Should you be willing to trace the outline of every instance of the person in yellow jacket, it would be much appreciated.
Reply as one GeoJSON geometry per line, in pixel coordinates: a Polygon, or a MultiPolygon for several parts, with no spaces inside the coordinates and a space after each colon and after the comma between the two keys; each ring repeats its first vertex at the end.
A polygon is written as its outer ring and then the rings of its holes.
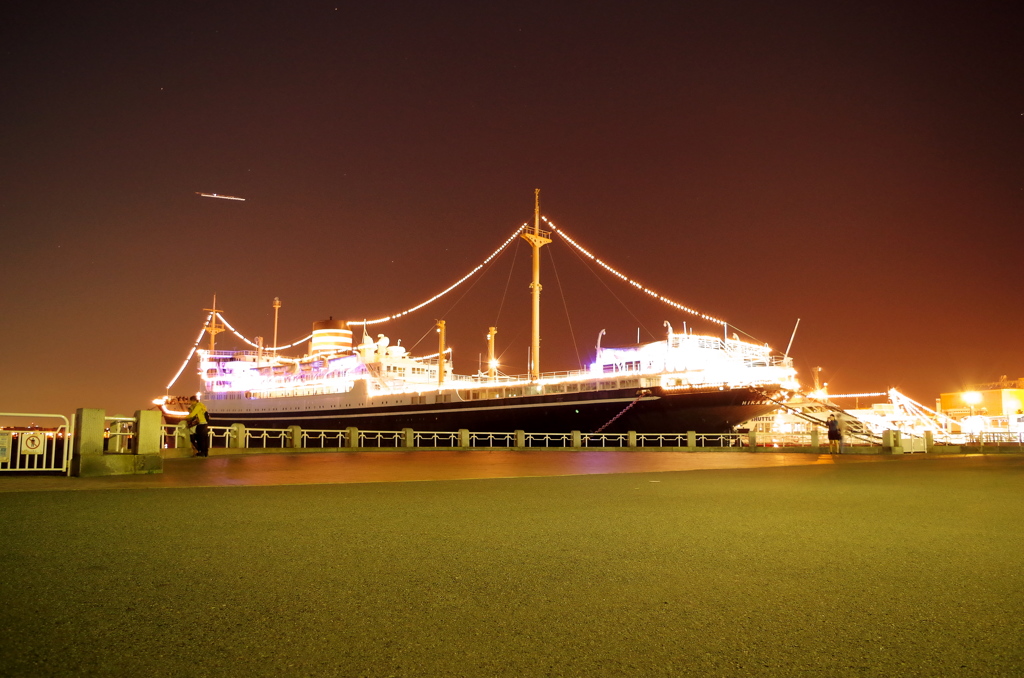
{"type": "Polygon", "coordinates": [[[194,456],[207,457],[209,449],[208,422],[209,422],[207,409],[203,403],[199,401],[195,395],[190,397],[190,405],[186,421],[186,425],[190,427],[194,427],[194,432],[189,435],[196,452],[194,456]]]}

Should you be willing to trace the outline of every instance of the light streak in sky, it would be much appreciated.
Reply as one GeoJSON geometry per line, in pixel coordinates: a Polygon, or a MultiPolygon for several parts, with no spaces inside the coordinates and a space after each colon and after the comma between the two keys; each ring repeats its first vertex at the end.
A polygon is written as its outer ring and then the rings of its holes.
{"type": "Polygon", "coordinates": [[[205,197],[239,201],[244,201],[247,199],[243,198],[234,196],[223,195],[215,193],[209,193],[197,192],[195,193],[201,197],[205,197]]]}

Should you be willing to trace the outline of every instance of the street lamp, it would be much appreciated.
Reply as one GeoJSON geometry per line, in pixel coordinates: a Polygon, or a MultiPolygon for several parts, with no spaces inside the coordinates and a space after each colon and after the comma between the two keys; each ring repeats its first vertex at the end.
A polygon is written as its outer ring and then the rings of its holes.
{"type": "Polygon", "coordinates": [[[971,416],[974,415],[975,406],[981,403],[983,399],[982,393],[975,391],[971,391],[962,393],[962,398],[970,407],[971,416]]]}

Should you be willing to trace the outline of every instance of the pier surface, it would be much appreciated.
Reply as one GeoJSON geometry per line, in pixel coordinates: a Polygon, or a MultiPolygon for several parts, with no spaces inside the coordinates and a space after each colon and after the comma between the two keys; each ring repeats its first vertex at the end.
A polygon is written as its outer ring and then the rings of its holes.
{"type": "Polygon", "coordinates": [[[370,453],[269,455],[167,460],[163,475],[95,478],[0,477],[1,624],[0,675],[392,676],[791,676],[1020,676],[1024,665],[1024,557],[1020,536],[1024,513],[1024,455],[820,457],[806,454],[375,452],[370,453]]]}
{"type": "Polygon", "coordinates": [[[529,477],[775,467],[783,466],[847,464],[890,461],[901,457],[877,455],[821,455],[792,452],[771,453],[727,452],[701,453],[679,452],[577,452],[431,451],[397,452],[371,450],[363,452],[324,452],[235,455],[164,460],[164,472],[160,474],[70,478],[59,476],[36,476],[0,475],[0,492],[60,490],[235,486],[240,485],[288,485],[423,481],[529,477]]]}

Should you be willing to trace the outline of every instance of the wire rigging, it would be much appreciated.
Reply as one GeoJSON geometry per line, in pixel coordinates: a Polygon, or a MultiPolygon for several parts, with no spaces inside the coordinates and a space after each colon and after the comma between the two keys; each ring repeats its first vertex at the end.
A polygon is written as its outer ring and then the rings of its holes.
{"type": "Polygon", "coordinates": [[[562,286],[557,266],[555,264],[555,258],[552,252],[549,258],[555,275],[556,280],[566,317],[567,323],[569,329],[571,342],[576,354],[578,367],[583,368],[583,361],[580,355],[578,346],[574,333],[572,320],[569,311],[566,297],[564,287],[562,286]]]}
{"type": "MultiPolygon", "coordinates": [[[[649,288],[625,275],[594,255],[545,217],[540,217],[546,224],[578,253],[589,259],[616,277],[637,289],[669,306],[713,323],[742,332],[724,321],[674,301],[649,288]]],[[[518,236],[529,226],[525,222],[505,241],[480,264],[448,288],[419,304],[401,312],[370,320],[355,320],[347,321],[348,326],[361,325],[365,334],[366,326],[385,322],[405,316],[421,309],[445,296],[467,281],[484,268],[513,242],[518,240],[518,236]]],[[[223,316],[220,312],[215,312],[218,319],[240,340],[246,344],[255,348],[274,352],[292,347],[312,339],[312,334],[290,344],[282,346],[266,347],[250,340],[237,331],[223,316]]],[[[214,314],[210,313],[201,332],[184,363],[167,387],[168,391],[177,380],[195,353],[202,338],[206,333],[214,314]]],[[[602,282],[621,304],[625,305],[602,280],[602,282]]],[[[502,305],[508,290],[509,283],[507,280],[502,305]]],[[[568,311],[563,292],[563,303],[568,317],[568,311]]],[[[561,285],[556,268],[555,275],[561,290],[561,285]]],[[[749,333],[743,332],[746,336],[750,337],[749,333]]],[[[572,344],[576,346],[575,337],[572,344]]],[[[512,274],[510,269],[509,282],[512,274]]],[[[459,303],[462,297],[454,303],[459,303]]],[[[572,328],[570,321],[570,333],[572,328]]]]}

